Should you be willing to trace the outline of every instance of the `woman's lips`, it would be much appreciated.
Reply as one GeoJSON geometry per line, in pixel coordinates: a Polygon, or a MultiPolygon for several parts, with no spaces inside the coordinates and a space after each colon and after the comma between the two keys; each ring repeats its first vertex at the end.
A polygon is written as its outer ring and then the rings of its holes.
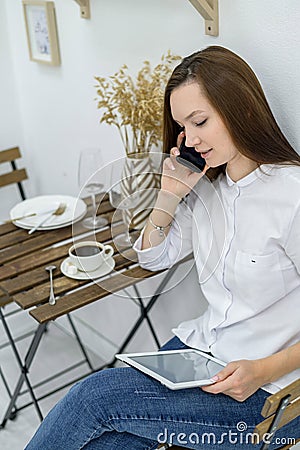
{"type": "Polygon", "coordinates": [[[209,150],[201,152],[201,157],[203,158],[207,158],[211,153],[212,149],[209,149],[209,150]]]}

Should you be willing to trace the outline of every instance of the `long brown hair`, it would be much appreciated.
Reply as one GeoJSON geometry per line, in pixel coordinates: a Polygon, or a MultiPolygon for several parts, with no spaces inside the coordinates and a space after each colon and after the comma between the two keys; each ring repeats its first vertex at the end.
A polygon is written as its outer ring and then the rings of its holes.
{"type": "MultiPolygon", "coordinates": [[[[300,165],[300,156],[291,146],[281,131],[271,111],[260,83],[252,70],[244,60],[228,49],[218,46],[211,46],[185,58],[174,70],[166,86],[164,104],[164,152],[169,153],[171,147],[175,146],[179,131],[179,125],[172,119],[170,104],[170,98],[172,91],[181,85],[193,82],[197,82],[211,104],[221,117],[235,145],[243,155],[252,160],[257,162],[258,166],[262,164],[293,164],[300,165]]],[[[216,178],[220,172],[224,172],[226,165],[207,170],[207,175],[212,179],[216,178]]]]}

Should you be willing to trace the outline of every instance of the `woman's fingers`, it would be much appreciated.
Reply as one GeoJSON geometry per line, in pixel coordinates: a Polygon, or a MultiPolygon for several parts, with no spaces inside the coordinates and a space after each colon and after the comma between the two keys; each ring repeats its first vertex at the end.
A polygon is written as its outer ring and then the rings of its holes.
{"type": "Polygon", "coordinates": [[[174,156],[178,156],[180,153],[177,147],[173,147],[172,149],[171,147],[170,154],[170,155],[174,156]]]}
{"type": "Polygon", "coordinates": [[[175,170],[175,167],[171,159],[172,158],[167,158],[166,160],[165,158],[164,164],[165,168],[173,171],[175,170]]]}

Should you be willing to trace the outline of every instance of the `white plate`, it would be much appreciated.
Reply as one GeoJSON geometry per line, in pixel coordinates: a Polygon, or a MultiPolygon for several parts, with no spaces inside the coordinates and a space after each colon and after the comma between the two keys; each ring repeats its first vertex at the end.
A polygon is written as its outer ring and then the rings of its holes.
{"type": "Polygon", "coordinates": [[[90,272],[84,272],[78,271],[74,274],[70,274],[68,271],[68,267],[73,266],[70,257],[67,257],[61,264],[60,269],[63,274],[68,277],[73,279],[80,280],[96,279],[108,274],[114,269],[115,265],[115,261],[113,257],[108,258],[97,270],[90,272]]]}
{"type": "MultiPolygon", "coordinates": [[[[78,217],[74,220],[69,221],[65,223],[63,223],[59,225],[50,225],[48,227],[46,223],[44,226],[37,228],[37,230],[42,231],[49,231],[61,228],[72,225],[80,220],[85,216],[86,212],[86,210],[82,215],[78,217]]],[[[19,224],[19,221],[14,221],[14,224],[19,227],[24,229],[29,230],[33,228],[33,227],[28,225],[22,224],[24,223],[19,224]]],[[[42,216],[38,216],[41,218],[42,220],[42,216]]]]}
{"type": "Polygon", "coordinates": [[[81,219],[85,215],[87,208],[86,204],[82,199],[70,196],[62,195],[46,195],[32,198],[21,202],[14,206],[10,212],[11,219],[24,216],[33,213],[37,213],[37,215],[18,220],[13,223],[19,227],[27,229],[31,229],[39,223],[45,214],[52,210],[54,211],[62,202],[67,205],[65,212],[59,216],[53,216],[42,226],[37,229],[42,230],[47,230],[59,228],[69,225],[81,219]]]}

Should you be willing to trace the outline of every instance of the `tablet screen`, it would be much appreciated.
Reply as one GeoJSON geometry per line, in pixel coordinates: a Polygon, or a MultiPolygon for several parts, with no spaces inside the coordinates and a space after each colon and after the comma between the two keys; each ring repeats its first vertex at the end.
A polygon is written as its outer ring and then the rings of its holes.
{"type": "Polygon", "coordinates": [[[169,354],[159,353],[153,355],[131,356],[131,360],[136,362],[174,383],[186,382],[209,379],[225,367],[212,360],[206,358],[194,351],[183,351],[185,352],[167,353],[169,354]]]}

